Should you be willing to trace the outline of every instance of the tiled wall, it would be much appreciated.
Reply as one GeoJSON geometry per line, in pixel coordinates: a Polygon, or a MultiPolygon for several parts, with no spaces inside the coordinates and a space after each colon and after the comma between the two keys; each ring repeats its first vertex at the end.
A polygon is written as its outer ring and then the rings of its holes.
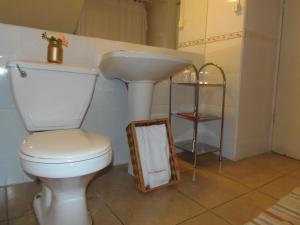
{"type": "MultiPolygon", "coordinates": [[[[205,59],[206,62],[213,62],[221,66],[225,72],[227,81],[226,82],[227,87],[226,92],[226,104],[225,111],[223,153],[225,157],[235,160],[237,127],[239,91],[239,85],[241,73],[240,68],[241,63],[242,35],[245,11],[245,1],[241,1],[243,8],[242,14],[236,14],[233,9],[234,3],[226,1],[213,0],[209,0],[207,22],[207,31],[206,35],[208,40],[212,39],[216,41],[207,42],[206,46],[205,59]]],[[[220,105],[221,89],[218,90],[210,90],[206,91],[206,100],[207,102],[206,109],[210,112],[220,111],[220,105]]],[[[218,143],[219,134],[218,136],[219,126],[215,123],[207,124],[207,142],[214,144],[218,143]]]]}
{"type": "MultiPolygon", "coordinates": [[[[42,30],[33,29],[22,27],[0,24],[0,131],[0,186],[23,182],[29,179],[23,173],[19,163],[18,154],[20,143],[28,134],[19,115],[11,95],[10,86],[8,79],[8,75],[5,71],[5,66],[8,60],[15,59],[46,61],[46,53],[47,43],[41,39],[42,30]]],[[[108,136],[112,141],[114,156],[114,164],[119,164],[128,162],[128,149],[125,128],[128,124],[127,93],[125,85],[120,81],[115,80],[111,81],[105,79],[101,74],[97,80],[96,87],[92,102],[83,124],[83,128],[90,131],[96,131],[108,136]]],[[[70,42],[69,48],[64,48],[64,63],[85,65],[98,66],[102,54],[115,50],[130,50],[165,53],[189,58],[195,61],[200,57],[196,54],[186,53],[168,49],[157,48],[127,43],[113,41],[101,39],[67,35],[70,42]]],[[[156,87],[153,102],[153,117],[164,115],[168,105],[167,90],[163,82],[156,87]]]]}
{"type": "Polygon", "coordinates": [[[205,46],[203,42],[206,36],[206,32],[207,14],[208,0],[181,0],[180,11],[180,15],[178,27],[178,47],[179,49],[183,48],[187,51],[200,53],[203,54],[205,50],[205,46]]]}
{"type": "MultiPolygon", "coordinates": [[[[199,68],[204,62],[204,57],[205,45],[199,44],[199,40],[205,39],[206,28],[207,6],[207,0],[181,0],[180,9],[180,16],[178,26],[178,39],[177,48],[183,51],[193,52],[202,55],[197,60],[195,64],[199,68]]],[[[173,112],[192,112],[194,104],[194,90],[190,87],[184,86],[178,87],[173,88],[173,112]],[[179,102],[184,102],[184,104],[179,104],[179,102]]],[[[176,139],[175,141],[181,141],[185,140],[192,139],[193,131],[193,122],[173,117],[172,120],[173,124],[174,132],[176,139]]],[[[202,137],[204,129],[199,129],[200,136],[202,137]]]]}
{"type": "MultiPolygon", "coordinates": [[[[225,71],[227,78],[226,107],[225,113],[224,142],[224,156],[231,159],[235,158],[237,125],[238,111],[240,72],[243,26],[244,18],[244,12],[240,15],[236,15],[233,9],[233,3],[226,1],[214,0],[204,1],[198,1],[198,8],[199,7],[204,7],[205,17],[202,14],[202,20],[205,20],[204,23],[200,22],[200,29],[202,32],[195,36],[189,35],[182,35],[182,37],[191,37],[187,39],[182,38],[179,44],[180,49],[203,54],[205,58],[205,62],[212,62],[220,65],[225,71]],[[203,30],[203,25],[205,29],[203,30]]],[[[205,89],[201,94],[201,99],[202,109],[207,112],[214,113],[220,112],[221,89],[205,89]]],[[[219,135],[219,123],[211,122],[205,125],[205,129],[202,133],[206,142],[214,145],[218,145],[219,135]]],[[[194,29],[189,29],[191,33],[198,29],[195,23],[194,29]]],[[[245,2],[241,1],[244,8],[245,2]]],[[[195,13],[199,16],[198,12],[195,9],[195,13]]],[[[197,6],[193,5],[194,9],[197,6]]],[[[189,32],[187,29],[185,32],[189,32]]]]}

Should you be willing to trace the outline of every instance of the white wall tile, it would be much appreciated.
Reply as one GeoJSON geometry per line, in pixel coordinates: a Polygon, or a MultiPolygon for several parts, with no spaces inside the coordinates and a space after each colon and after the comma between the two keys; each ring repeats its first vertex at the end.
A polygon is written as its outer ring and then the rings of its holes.
{"type": "Polygon", "coordinates": [[[206,28],[207,11],[207,7],[208,1],[206,0],[183,0],[181,1],[180,12],[181,10],[180,17],[181,15],[180,22],[181,27],[179,30],[178,39],[179,37],[179,42],[183,42],[195,40],[196,39],[205,38],[206,28]]]}
{"type": "MultiPolygon", "coordinates": [[[[224,156],[234,160],[236,152],[236,144],[237,124],[240,86],[241,66],[241,54],[242,42],[241,38],[211,43],[206,45],[205,61],[215,63],[222,67],[225,73],[227,82],[226,93],[225,111],[224,130],[224,146],[223,150],[224,156]]],[[[206,104],[205,113],[220,115],[222,100],[222,88],[211,88],[202,93],[203,94],[202,101],[206,104]]],[[[206,125],[206,142],[213,145],[218,145],[219,139],[220,122],[211,122],[206,125]]],[[[221,77],[221,72],[217,74],[221,77]]],[[[209,73],[208,76],[212,74],[209,73]]]]}
{"type": "Polygon", "coordinates": [[[15,108],[15,106],[12,94],[11,93],[9,79],[8,73],[7,72],[1,73],[1,71],[3,71],[7,70],[5,66],[6,62],[5,63],[1,65],[1,58],[0,61],[0,110],[10,109],[15,108]]]}
{"type": "Polygon", "coordinates": [[[20,34],[20,30],[15,26],[8,25],[4,24],[1,24],[0,29],[0,34],[1,32],[0,39],[0,46],[1,52],[0,56],[6,59],[10,58],[14,58],[16,57],[16,53],[20,48],[20,38],[21,38],[20,34]]]}
{"type": "Polygon", "coordinates": [[[245,7],[245,1],[243,0],[241,2],[243,9],[242,14],[240,15],[236,15],[234,11],[234,2],[215,0],[209,0],[208,3],[207,27],[207,31],[206,36],[208,37],[236,32],[243,30],[243,23],[245,7]]]}
{"type": "Polygon", "coordinates": [[[7,182],[5,183],[0,183],[0,186],[4,186],[4,185],[22,182],[24,181],[24,174],[20,167],[18,153],[20,149],[20,146],[23,140],[28,134],[25,129],[20,117],[16,109],[8,109],[4,110],[0,110],[0,141],[1,145],[0,150],[1,160],[0,158],[0,163],[3,168],[0,175],[6,177],[1,177],[0,180],[2,182],[7,182]]]}

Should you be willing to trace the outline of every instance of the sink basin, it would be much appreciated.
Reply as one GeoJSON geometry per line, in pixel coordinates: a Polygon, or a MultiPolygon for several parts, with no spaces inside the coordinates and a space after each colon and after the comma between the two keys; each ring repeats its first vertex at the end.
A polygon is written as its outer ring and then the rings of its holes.
{"type": "Polygon", "coordinates": [[[100,72],[108,79],[119,79],[128,83],[128,97],[129,119],[130,121],[150,119],[151,108],[153,88],[155,81],[159,81],[167,78],[179,71],[191,63],[191,60],[174,56],[155,53],[145,53],[129,51],[113,51],[115,52],[110,52],[103,55],[100,65],[100,72]]]}
{"type": "Polygon", "coordinates": [[[191,64],[191,60],[186,59],[169,55],[160,54],[156,53],[146,53],[127,51],[113,51],[115,52],[110,52],[103,55],[100,66],[100,69],[102,73],[106,78],[111,79],[117,78],[122,80],[126,82],[146,80],[151,81],[157,81],[162,80],[167,78],[174,73],[177,72],[186,66],[191,64]]]}

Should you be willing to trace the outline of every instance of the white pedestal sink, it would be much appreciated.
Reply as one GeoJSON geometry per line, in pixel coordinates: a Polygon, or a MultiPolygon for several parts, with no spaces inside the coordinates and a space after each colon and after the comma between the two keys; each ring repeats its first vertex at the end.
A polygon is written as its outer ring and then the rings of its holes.
{"type": "MultiPolygon", "coordinates": [[[[144,53],[128,51],[113,51],[115,52],[110,52],[103,55],[100,65],[100,69],[103,75],[108,79],[118,79],[122,80],[128,84],[128,97],[129,121],[144,120],[150,119],[153,88],[155,82],[168,78],[173,74],[179,71],[191,63],[191,60],[173,56],[154,53],[144,53]]],[[[128,173],[133,175],[132,165],[129,161],[128,173]]]]}
{"type": "Polygon", "coordinates": [[[129,119],[130,121],[150,119],[151,108],[153,88],[155,82],[165,79],[192,63],[191,60],[186,59],[169,55],[154,53],[145,53],[129,51],[113,51],[115,52],[110,52],[103,55],[100,65],[100,69],[103,75],[108,79],[118,79],[122,80],[128,84],[128,97],[129,119]]]}

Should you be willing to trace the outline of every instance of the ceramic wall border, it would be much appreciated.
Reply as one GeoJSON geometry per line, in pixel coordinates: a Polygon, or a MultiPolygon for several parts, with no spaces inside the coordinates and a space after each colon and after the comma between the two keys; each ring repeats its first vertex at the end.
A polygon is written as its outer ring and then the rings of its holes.
{"type": "Polygon", "coordinates": [[[243,34],[243,31],[237,31],[239,32],[234,32],[226,34],[219,35],[213,36],[206,38],[198,39],[190,41],[182,42],[181,41],[178,45],[178,48],[183,48],[195,46],[207,44],[217,42],[229,40],[233,39],[242,38],[243,34]]]}

